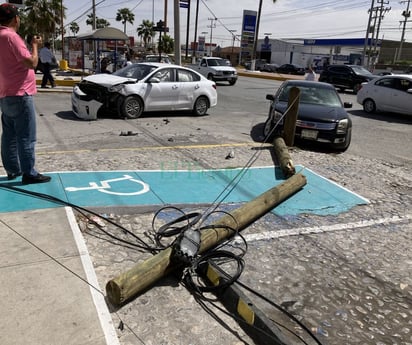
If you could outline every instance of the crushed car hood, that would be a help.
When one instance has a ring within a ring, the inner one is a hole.
[[[91,75],[83,79],[85,81],[101,85],[107,87],[108,87],[119,84],[129,82],[136,82],[137,80],[133,78],[127,78],[109,74],[101,73],[103,74],[99,74]]]

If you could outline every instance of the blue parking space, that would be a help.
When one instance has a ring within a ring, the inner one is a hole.
[[[22,185],[20,180],[9,181],[4,177],[0,177],[0,183],[4,186],[13,186],[19,189],[47,195],[82,207],[99,207],[180,204],[196,204],[220,202],[227,203],[239,203],[248,201],[283,181],[279,167],[254,167],[247,170],[235,169],[223,169],[192,171],[116,171],[62,172],[50,173],[52,181],[44,184]],[[296,166],[297,171],[301,171],[307,177],[307,184],[303,189],[275,208],[273,212],[279,215],[296,215],[302,213],[311,213],[321,215],[337,214],[348,210],[354,206],[368,203],[368,200],[311,171],[300,166]],[[57,202],[34,196],[18,191],[0,187],[0,212],[10,212],[63,206]]]

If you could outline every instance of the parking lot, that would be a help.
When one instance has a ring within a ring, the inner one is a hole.
[[[357,129],[353,144],[347,152],[339,154],[311,147],[297,146],[289,150],[295,164],[312,170],[327,180],[361,196],[368,202],[336,214],[321,214],[314,212],[316,205],[308,204],[307,209],[297,214],[268,213],[242,232],[248,244],[241,281],[285,309],[308,327],[324,345],[357,344],[361,345],[412,344],[412,282],[410,272],[412,235],[412,183],[411,124],[409,119],[383,116],[366,117],[354,103],[353,119]],[[253,166],[272,166],[277,163],[271,145],[261,142],[261,127],[267,115],[267,104],[263,96],[274,88],[274,81],[264,81],[260,84],[242,83],[233,87],[219,86],[219,106],[206,117],[194,118],[185,114],[158,114],[131,121],[107,118],[92,122],[79,121],[71,114],[69,95],[42,93],[35,97],[38,113],[38,168],[43,172],[167,170],[172,171],[241,168],[253,161]],[[231,317],[207,302],[220,319],[213,317],[179,281],[179,277],[172,274],[123,306],[110,309],[120,344],[221,345],[253,344],[252,340]],[[87,244],[101,292],[110,280],[151,256],[108,237],[97,224],[79,215],[77,219]],[[154,214],[159,207],[132,207],[94,208],[101,214],[111,218],[112,224],[105,223],[102,229],[123,239],[129,237],[113,224],[119,224],[139,236],[149,236]],[[254,295],[246,293],[269,319],[286,327],[281,329],[290,344],[303,344],[290,331],[298,334],[309,344],[316,344],[304,331],[272,306]],[[178,206],[187,212],[206,211],[206,205],[186,203]],[[222,210],[227,211],[240,205],[231,202],[222,204]],[[133,136],[120,136],[121,131],[137,133]],[[353,100],[353,95],[343,93],[342,98]],[[226,158],[232,149],[235,156]],[[376,135],[363,135],[367,130]],[[388,131],[388,136],[381,136],[382,131]]]

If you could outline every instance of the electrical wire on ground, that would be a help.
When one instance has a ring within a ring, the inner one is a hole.
[[[239,281],[245,265],[243,258],[247,251],[247,242],[237,229],[237,221],[230,213],[217,209],[238,184],[248,168],[252,165],[260,153],[254,153],[247,163],[222,192],[205,212],[197,212],[185,213],[182,209],[172,206],[165,206],[157,211],[152,220],[153,242],[157,246],[152,246],[131,231],[110,219],[93,211],[47,194],[30,191],[3,183],[0,184],[0,188],[42,199],[58,204],[71,207],[95,224],[100,231],[110,238],[116,240],[119,244],[156,254],[161,250],[172,246],[175,259],[182,261],[185,265],[182,284],[194,295],[202,307],[210,314],[214,314],[218,318],[205,303],[206,300],[216,308],[240,322],[245,322],[244,320],[218,306],[209,299],[205,298],[205,293],[216,292],[235,283],[253,293],[281,311],[308,333],[317,343],[322,345],[311,332],[292,315],[276,304]],[[201,236],[202,231],[217,229],[224,228],[233,233],[231,237],[217,244],[212,248],[199,255]],[[216,286],[207,286],[199,280],[198,269],[201,263],[212,262],[218,266],[223,273],[225,279]],[[104,295],[100,289],[94,286],[22,235],[5,224],[9,228],[34,247],[65,269],[98,292]],[[88,214],[95,216],[122,230],[124,234],[133,238],[133,242],[119,237],[106,230],[97,222],[92,219]],[[236,227],[232,228],[228,226],[209,224],[215,215],[223,214],[231,217]],[[156,222],[165,211],[173,211],[181,215],[157,227]],[[298,98],[296,97],[268,134],[262,144],[266,143]],[[123,329],[125,325],[142,344],[144,343],[116,312],[120,321],[119,328]],[[234,264],[236,267],[233,273],[229,273],[221,267]],[[294,332],[286,327],[282,326],[297,337],[305,344],[308,344]],[[240,237],[243,247],[238,245],[239,241],[234,241],[236,237]],[[179,247],[185,242],[186,252]],[[169,239],[168,244],[163,243],[165,238]],[[264,332],[253,325],[257,331]],[[188,252],[187,247],[192,248]],[[238,253],[232,251],[237,249]]]

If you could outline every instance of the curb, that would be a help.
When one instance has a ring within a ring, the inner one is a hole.
[[[252,77],[255,78],[275,80],[282,81],[289,79],[303,79],[299,76],[291,76],[289,75],[286,77],[283,75],[272,73],[264,73],[257,71],[248,71],[244,70],[240,71],[238,69],[238,76]],[[57,87],[66,87],[71,88],[75,86],[81,79],[81,77],[77,77],[76,79],[69,77],[65,77],[64,79],[60,79],[57,77],[55,77],[55,83]],[[57,88],[52,88],[44,89],[38,88],[38,91],[45,92],[67,92],[71,94],[72,90],[64,90]],[[42,77],[37,77],[36,81],[36,85],[41,85],[41,81]]]

